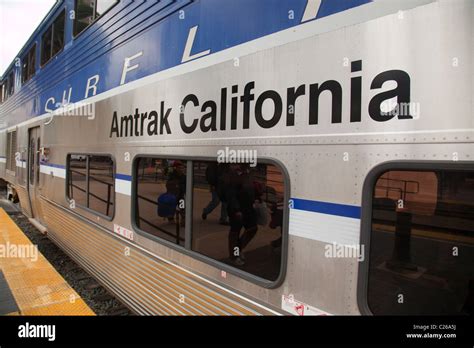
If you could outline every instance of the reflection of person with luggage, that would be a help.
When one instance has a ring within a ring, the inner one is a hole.
[[[229,238],[228,242],[229,254],[231,260],[235,265],[240,266],[244,265],[245,261],[243,251],[250,241],[255,237],[257,230],[257,215],[254,206],[256,198],[255,187],[249,173],[248,165],[240,164],[232,164],[228,175],[225,179],[224,189],[230,225]],[[242,226],[245,232],[240,236]]]
[[[269,226],[272,229],[282,228],[283,222],[283,207],[279,208],[277,203],[273,203],[270,210],[271,210],[271,220]],[[271,242],[271,246],[275,249],[281,247],[282,243],[282,238],[281,235],[278,239],[274,240]]]
[[[162,194],[158,197],[158,215],[167,218],[169,222],[174,222],[174,215],[178,209],[180,216],[180,225],[184,227],[185,220],[184,216],[185,214],[184,209],[179,209],[180,200],[184,199],[186,187],[186,176],[184,171],[185,167],[181,161],[174,161],[172,168],[168,168],[168,179],[166,182],[166,192]]]
[[[225,164],[218,164],[215,162],[210,162],[207,167],[205,174],[207,182],[209,183],[211,195],[211,200],[208,204],[203,210],[202,215],[202,219],[206,220],[207,216],[221,203],[221,209],[219,223],[227,226],[227,209],[225,201],[222,201],[219,196],[219,186],[221,183],[221,178],[224,173],[225,169]]]

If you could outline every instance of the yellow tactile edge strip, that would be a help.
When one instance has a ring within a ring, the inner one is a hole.
[[[4,210],[0,208],[0,267],[4,275],[19,308],[19,312],[10,313],[9,315],[96,315],[89,307],[36,248]]]

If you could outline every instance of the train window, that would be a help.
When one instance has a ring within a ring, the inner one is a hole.
[[[40,153],[41,145],[41,139],[39,136],[37,139],[37,143],[36,160],[36,185],[39,185],[40,181],[40,165],[41,157]]]
[[[24,83],[31,79],[34,76],[35,72],[36,50],[36,44],[34,44],[30,50],[28,52],[23,58],[22,63],[22,83]]]
[[[52,56],[55,56],[64,46],[64,40],[65,18],[65,12],[63,11],[56,19],[54,22],[53,27],[53,39]]]
[[[34,44],[32,48],[30,50],[28,56],[28,62],[29,60],[28,67],[28,71],[29,79],[33,77],[35,73],[36,69],[36,44]]]
[[[3,96],[3,102],[4,102],[8,99],[7,88],[7,82],[8,82],[6,79],[2,86],[3,88],[2,94]]]
[[[77,35],[90,25],[94,19],[94,7],[95,1],[81,0],[76,0],[76,16],[74,24],[74,35]]]
[[[15,77],[14,72],[15,71],[11,71],[8,76],[5,86],[5,100],[7,99],[14,94]]]
[[[45,64],[58,53],[59,53],[64,46],[65,11],[63,10],[57,17],[54,21],[52,25],[46,30],[42,37],[41,52],[41,65]]]
[[[112,218],[114,211],[114,202],[115,198],[114,183],[114,164],[113,160],[110,156],[102,155],[76,154],[72,154],[68,156],[67,165],[68,170],[67,175],[67,196],[69,200],[74,200],[75,205],[83,207],[101,215]]]
[[[87,206],[87,156],[81,155],[70,155],[68,159],[68,198],[73,199],[76,205]]]
[[[96,15],[97,17],[102,15],[114,5],[119,1],[113,0],[97,0],[96,3]]]
[[[89,155],[88,196],[88,207],[93,210],[109,217],[112,217],[114,201],[114,166],[112,158],[108,156],[103,156]]]
[[[115,0],[97,0],[93,1],[89,0],[76,0],[76,16],[74,24],[74,35],[76,36],[84,30],[98,18],[106,12],[119,1]]]
[[[29,158],[29,162],[28,166],[29,170],[29,184],[34,186],[35,182],[35,167],[33,164],[35,159],[36,147],[35,140],[33,136],[30,140]]]
[[[196,257],[207,262],[211,259],[234,269],[238,269],[242,277],[254,280],[259,279],[274,282],[281,278],[284,245],[283,230],[285,210],[285,183],[283,171],[273,164],[261,163],[255,166],[239,164],[222,164],[214,161],[160,158],[147,156],[136,158],[134,162],[133,188],[133,215],[134,227],[140,232],[145,233],[179,246]]]
[[[138,159],[136,167],[136,188],[135,211],[135,224],[141,230],[155,236],[179,245],[184,246],[185,216],[184,201],[186,192],[186,161],[167,159],[159,159],[148,157],[143,157]]]
[[[52,27],[49,27],[43,35],[42,37],[41,56],[41,65],[43,65],[47,62],[49,61],[52,56],[51,54],[52,46]]]
[[[11,96],[14,94],[15,86],[15,75],[13,70],[10,74],[8,81],[9,81],[8,91],[8,95]]]
[[[284,188],[283,174],[276,166],[269,164],[259,164],[254,167],[244,164],[221,164],[209,161],[195,161],[193,165],[193,200],[192,249],[211,258],[238,268],[244,271],[265,279],[273,281],[277,279],[280,273],[281,262]]]
[[[370,224],[370,250],[368,268],[367,304],[373,314],[394,315],[437,315],[474,314],[474,171],[451,169],[428,169],[420,170],[405,170],[401,169],[385,171],[375,179],[371,196],[372,218]]]

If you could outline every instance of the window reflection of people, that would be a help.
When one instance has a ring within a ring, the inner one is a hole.
[[[219,194],[221,190],[222,181],[221,179],[224,174],[224,164],[218,164],[214,162],[210,162],[207,167],[205,173],[206,179],[210,186],[211,200],[208,204],[203,210],[202,215],[202,219],[206,220],[207,216],[221,203],[221,209],[219,223],[223,225],[228,225],[227,218],[227,209],[225,201],[221,201]]]
[[[279,210],[277,203],[274,203],[271,208],[271,220],[269,226],[272,229],[282,228],[283,222],[283,211],[282,206]],[[271,246],[275,249],[281,247],[282,243],[282,238],[281,235],[278,239],[274,240],[271,242]]]
[[[225,181],[225,200],[227,204],[230,226],[228,245],[229,249],[229,255],[231,260],[235,265],[240,266],[244,265],[245,261],[243,251],[250,241],[255,237],[257,230],[257,217],[254,205],[256,199],[255,188],[249,173],[248,165],[238,164],[231,164],[229,173]],[[240,236],[241,228],[245,228],[243,234]]]
[[[179,209],[180,200],[184,199],[186,188],[186,181],[185,166],[181,161],[177,160],[173,162],[173,164],[168,173],[168,179],[166,185],[167,193],[173,194],[176,198],[176,208],[179,212],[180,221],[180,225],[184,227],[185,219],[185,213],[184,209]],[[174,219],[172,216],[169,221],[173,223]]]

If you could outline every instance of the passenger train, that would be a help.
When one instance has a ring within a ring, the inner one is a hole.
[[[0,79],[0,175],[11,199],[18,200],[23,212],[35,226],[138,315],[324,315],[473,314],[474,299],[474,2],[469,0],[121,0],[58,0]]]

